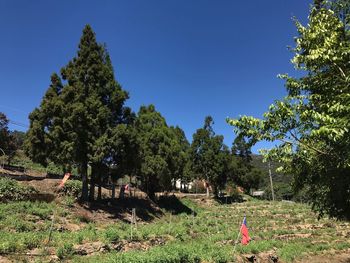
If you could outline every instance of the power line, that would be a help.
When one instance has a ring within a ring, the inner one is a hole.
[[[11,107],[5,105],[1,105],[0,103],[0,108],[6,109],[12,111],[26,114],[28,113],[22,110],[17,108]]]
[[[8,119],[10,124],[18,126],[24,128],[28,128],[30,127],[26,124],[20,122],[14,121],[10,119],[7,116],[7,120]],[[2,108],[13,111],[21,113],[23,113],[27,114],[26,112],[17,108],[11,107],[10,107],[3,105],[0,104],[0,108]]]
[[[14,125],[25,128],[29,128],[29,126],[25,124],[18,122],[10,120],[9,119],[9,124],[10,122],[13,126]]]

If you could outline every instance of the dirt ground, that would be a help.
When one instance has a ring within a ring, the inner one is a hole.
[[[154,219],[162,216],[161,204],[156,204],[147,198],[145,194],[137,189],[132,190],[132,197],[128,196],[130,193],[125,193],[128,198],[111,200],[111,190],[102,188],[102,196],[107,199],[100,202],[92,203],[74,203],[69,209],[70,213],[70,217],[79,217],[87,222],[91,222],[95,221],[101,224],[108,224],[119,220],[130,223],[132,219],[130,206],[137,209],[137,222],[141,224],[146,223]],[[58,194],[57,187],[62,179],[50,179],[41,174],[25,174],[0,170],[0,174],[4,174],[13,178],[18,178],[20,183],[31,186],[38,191],[38,199],[50,202],[55,202],[59,203],[63,202],[63,197]],[[328,251],[324,254],[310,255],[294,262],[298,263],[306,262],[317,263],[350,263],[350,250],[344,251]],[[156,238],[140,242],[133,242],[121,241],[114,244],[113,250],[121,251],[136,250],[145,250],[155,245],[161,245],[168,241],[166,236],[165,238]],[[278,257],[275,251],[269,251],[255,255],[241,255],[237,261],[241,263],[246,262],[258,262],[263,263],[282,262]],[[90,255],[110,249],[106,247],[100,242],[94,242],[75,246],[75,250],[82,255]],[[205,198],[205,194],[192,195],[190,194],[175,194],[177,198],[188,197],[196,198],[198,204],[206,207],[210,207],[214,205],[214,200]],[[77,224],[68,218],[62,217],[57,220],[59,224],[67,230],[72,231],[79,231],[85,224]],[[312,234],[286,234],[276,236],[275,239],[287,240],[297,238],[307,238]],[[321,225],[306,224],[297,227],[301,229],[313,229],[319,227],[324,227]],[[0,255],[0,263],[14,262]],[[23,256],[35,258],[36,249]],[[119,189],[116,189],[116,196],[119,197]],[[344,232],[343,234],[347,236],[350,232]],[[173,193],[168,193],[167,196],[173,195]],[[53,250],[52,256],[56,256]],[[97,193],[97,187],[95,192]],[[163,194],[157,197],[165,195]]]
[[[136,214],[138,222],[147,222],[162,215],[161,209],[146,196],[146,194],[138,189],[131,188],[131,190],[125,192],[123,199],[118,198],[120,190],[117,187],[115,193],[116,199],[111,199],[113,191],[102,187],[102,201],[91,203],[90,202],[82,203],[77,202],[69,209],[72,217],[78,217],[88,222],[93,222],[95,221],[104,224],[113,223],[117,219],[125,222],[129,222],[132,220],[131,215],[132,214],[131,207],[136,208],[137,212]],[[32,199],[48,202],[53,202],[60,203],[64,202],[64,198],[58,193],[58,186],[62,179],[58,179],[46,178],[46,174],[35,174],[15,172],[2,169],[0,171],[0,176],[6,176],[18,180],[19,183],[25,185],[30,186],[37,190],[38,194],[33,194]],[[60,221],[64,221],[65,228],[69,230],[78,230],[83,226],[70,223],[66,218],[61,218]],[[95,190],[96,198],[97,196],[98,188],[96,186]]]
[[[315,255],[310,255],[299,260],[294,261],[292,262],[299,263],[350,263],[350,249],[345,251],[328,251],[324,255],[323,253]],[[257,255],[253,255],[247,254],[239,256],[237,263],[255,262],[256,263],[284,263],[278,257],[274,251],[268,251],[266,252],[260,253]]]
[[[314,255],[308,256],[299,261],[297,259],[296,263],[308,262],[313,263],[350,263],[350,250],[345,251],[341,252],[337,251],[328,251],[327,254]]]

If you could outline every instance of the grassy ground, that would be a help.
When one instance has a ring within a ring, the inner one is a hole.
[[[164,208],[164,215],[156,217],[148,222],[139,221],[136,227],[127,222],[127,218],[122,221],[115,219],[111,214],[109,220],[97,220],[92,216],[73,212],[74,202],[71,198],[63,198],[59,203],[31,202],[25,201],[0,204],[0,260],[20,261],[45,262],[52,260],[66,260],[74,262],[183,262],[227,262],[242,261],[247,257],[254,255],[267,263],[271,256],[279,257],[279,262],[290,262],[302,259],[311,254],[330,253],[337,251],[345,251],[350,248],[350,224],[346,222],[339,222],[329,219],[318,220],[316,216],[307,205],[293,203],[250,200],[246,202],[227,205],[221,205],[212,200],[181,198],[181,208],[170,212],[171,202]],[[249,230],[252,240],[248,246],[234,245],[244,215],[246,215]],[[49,241],[50,229],[54,230]]]

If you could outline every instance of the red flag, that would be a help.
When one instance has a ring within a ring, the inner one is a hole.
[[[66,173],[64,176],[64,177],[58,187],[58,189],[61,189],[64,185],[67,180],[68,180],[71,175],[70,173]]]
[[[250,239],[247,226],[246,217],[244,217],[243,222],[241,228],[242,239],[241,242],[243,245],[247,245],[249,243]]]

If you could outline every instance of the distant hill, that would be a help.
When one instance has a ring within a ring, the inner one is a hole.
[[[292,184],[293,176],[288,174],[284,174],[276,172],[276,169],[280,166],[277,162],[271,161],[271,171],[273,180],[275,195],[277,199],[292,199],[294,195],[291,184]],[[265,197],[269,199],[271,195],[269,176],[269,172],[268,163],[264,163],[261,155],[252,154],[252,165],[257,168],[261,170],[265,176],[261,189],[266,192]]]

